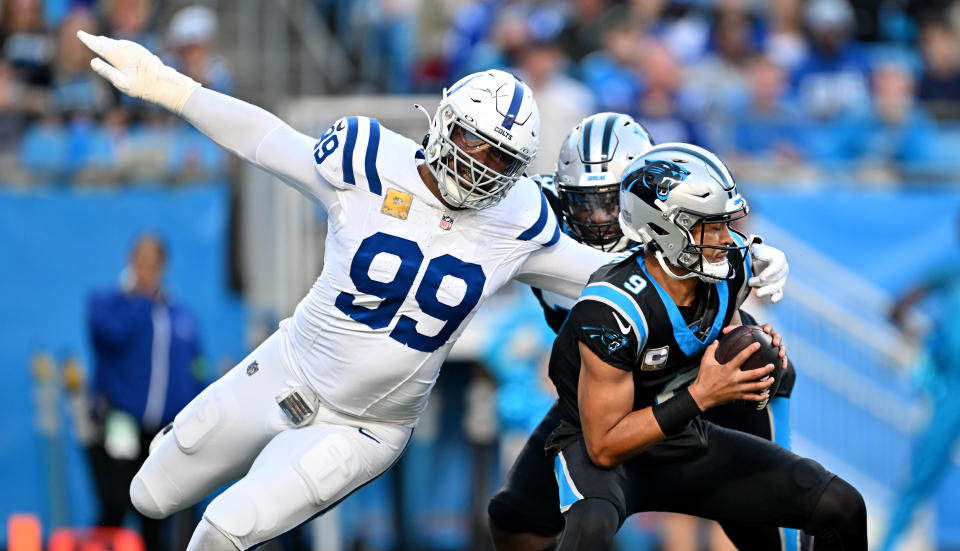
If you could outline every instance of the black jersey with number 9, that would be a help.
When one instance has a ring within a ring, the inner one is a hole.
[[[579,343],[583,343],[603,361],[617,368],[632,372],[635,386],[634,411],[669,399],[676,391],[692,383],[697,376],[701,356],[707,345],[720,336],[720,330],[727,325],[749,292],[747,281],[752,274],[749,259],[736,250],[728,255],[736,273],[731,279],[714,283],[699,282],[694,304],[680,308],[647,271],[643,249],[627,258],[602,268],[594,273],[560,331],[554,344],[549,366],[549,374],[559,393],[561,413],[567,427],[580,427],[577,393],[580,367]],[[687,448],[700,442],[698,427],[694,426],[672,438],[674,444]]]

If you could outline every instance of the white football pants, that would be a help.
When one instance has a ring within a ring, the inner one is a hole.
[[[294,387],[306,384],[294,371],[284,329],[279,329],[240,363],[189,403],[176,417],[171,430],[159,438],[153,450],[131,484],[130,495],[135,508],[150,518],[162,518],[192,505],[231,480],[240,479],[210,503],[203,517],[232,540],[238,549],[246,549],[284,533],[341,500],[362,485],[383,474],[399,457],[413,432],[411,427],[349,417],[321,405],[315,418],[306,426],[296,429],[277,404],[275,397]]]

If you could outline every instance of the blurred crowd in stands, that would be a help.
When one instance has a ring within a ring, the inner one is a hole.
[[[88,68],[92,55],[75,36],[78,29],[137,41],[161,55],[164,61],[211,88],[228,93],[233,92],[233,80],[225,61],[212,51],[217,31],[217,15],[209,7],[189,6],[167,15],[160,9],[163,3],[150,0],[111,0],[107,2],[68,0],[1,0],[0,5],[0,40],[3,46],[0,61],[0,167],[3,183],[38,183],[92,185],[194,181],[223,175],[227,155],[196,131],[164,111],[121,95]],[[166,27],[157,25],[161,15],[166,15]]]
[[[604,110],[632,113],[659,142],[687,141],[713,149],[730,162],[741,179],[799,182],[938,183],[955,181],[960,173],[960,93],[960,1],[939,0],[302,0],[313,5],[330,35],[349,60],[352,73],[347,88],[319,93],[434,93],[467,73],[491,67],[511,69],[533,87],[544,115],[544,142],[533,172],[551,171],[563,135],[584,116]],[[166,113],[120,96],[87,69],[90,55],[74,37],[77,28],[138,41],[209,88],[245,97],[246,90],[236,85],[223,55],[242,63],[227,50],[216,48],[218,21],[249,2],[210,2],[210,7],[154,0],[0,0],[0,166],[4,182],[73,182],[91,184],[196,180],[224,174],[227,156],[207,140]]]
[[[733,164],[737,175],[760,181],[823,182],[855,179],[872,183],[901,181],[939,183],[960,173],[960,157],[952,152],[960,142],[960,86],[960,3],[947,0],[597,0],[469,0],[450,11],[449,22],[433,21],[417,12],[445,11],[430,0],[319,0],[331,22],[350,21],[341,11],[359,12],[373,3],[393,6],[366,28],[381,29],[381,49],[353,41],[354,59],[381,56],[380,88],[395,92],[433,91],[465,74],[488,67],[511,68],[532,86],[544,115],[544,137],[564,135],[583,116],[599,111],[619,111],[635,115],[659,142],[687,141],[711,148]],[[534,171],[551,170],[560,140],[544,141]],[[444,35],[432,52],[425,35],[439,23]],[[411,57],[413,34],[420,40],[418,57]],[[409,77],[405,80],[395,77],[398,67]]]

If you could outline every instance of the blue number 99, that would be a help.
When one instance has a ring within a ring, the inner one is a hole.
[[[335,300],[336,307],[353,319],[375,330],[387,327],[396,315],[412,288],[424,256],[417,242],[379,232],[361,242],[351,264],[349,274],[358,292],[380,298],[381,302],[373,308],[355,304],[356,296],[342,291]],[[417,320],[402,314],[389,336],[395,340],[421,352],[434,352],[447,341],[479,302],[485,283],[485,276],[480,265],[463,261],[450,255],[443,255],[433,259],[428,263],[422,280],[415,294],[415,298],[422,312],[445,323],[436,335],[426,336],[417,331]],[[369,272],[374,258],[383,252],[399,258],[400,264],[391,281],[383,282],[372,279]],[[465,283],[464,295],[458,304],[451,305],[440,302],[438,294],[443,279],[448,276],[459,279]]]
[[[355,286],[359,292],[381,298],[380,304],[372,309],[354,304],[354,296],[343,291],[339,294],[335,302],[336,307],[353,319],[374,329],[379,329],[388,326],[398,311],[411,288],[424,257],[418,245],[413,241],[379,232],[364,240],[359,247],[351,263],[349,274]],[[381,253],[386,253],[400,258],[400,264],[393,279],[387,282],[376,281],[369,276],[369,270],[374,258]]]
[[[336,127],[330,126],[319,139],[318,142],[314,148],[314,154],[315,160],[318,165],[323,163],[326,158],[338,148],[338,139],[336,134],[334,132]],[[323,154],[320,156],[321,150]]]
[[[435,336],[424,336],[416,330],[417,321],[403,314],[391,334],[392,338],[417,350],[431,352],[444,344],[478,303],[485,283],[485,276],[480,266],[476,264],[464,262],[450,255],[443,255],[430,261],[415,297],[422,311],[432,317],[446,322]],[[450,305],[440,302],[437,295],[440,286],[445,275],[463,280],[466,285],[465,295],[457,305]]]

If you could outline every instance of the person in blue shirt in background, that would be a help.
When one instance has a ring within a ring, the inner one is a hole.
[[[951,451],[960,436],[960,402],[955,398],[960,390],[960,264],[955,247],[940,265],[929,273],[911,290],[896,302],[891,312],[891,319],[908,333],[907,314],[912,305],[920,304],[933,321],[933,328],[925,341],[925,353],[917,365],[918,378],[929,395],[932,407],[928,425],[919,431],[912,450],[911,470],[906,473],[906,479],[894,500],[895,506],[879,551],[891,551],[910,526],[915,509],[934,493],[951,460]]]
[[[855,12],[845,0],[812,0],[804,7],[804,19],[810,40],[810,51],[804,60],[794,69],[792,77],[793,93],[806,123],[799,127],[808,159],[819,166],[844,167],[854,157],[851,119],[856,117],[870,101],[870,84],[871,66],[866,52],[853,35],[856,28]]]
[[[793,78],[797,98],[808,116],[824,121],[835,119],[851,112],[870,100],[869,77],[871,69],[866,52],[851,35],[855,28],[855,17],[852,7],[844,0],[813,0],[805,6],[805,23],[810,35],[811,49],[805,60],[796,67]]]
[[[940,151],[940,144],[936,122],[917,100],[915,79],[911,71],[896,62],[881,63],[875,68],[871,79],[872,99],[869,110],[854,121],[853,152],[863,165],[874,166],[899,167],[914,179],[919,175],[930,171],[935,163],[949,162],[952,156]],[[956,160],[951,165],[956,166]]]
[[[132,249],[121,287],[93,292],[89,298],[87,322],[94,355],[95,373],[91,390],[96,435],[88,450],[91,467],[100,507],[99,526],[121,526],[127,511],[133,511],[128,489],[132,479],[147,455],[151,441],[160,430],[172,422],[175,415],[204,388],[205,376],[197,324],[192,315],[163,292],[162,282],[166,259],[166,248],[157,236],[148,234],[138,238]],[[159,521],[140,516],[140,520],[147,551],[164,550],[176,547],[176,542],[166,543],[169,520]]]

